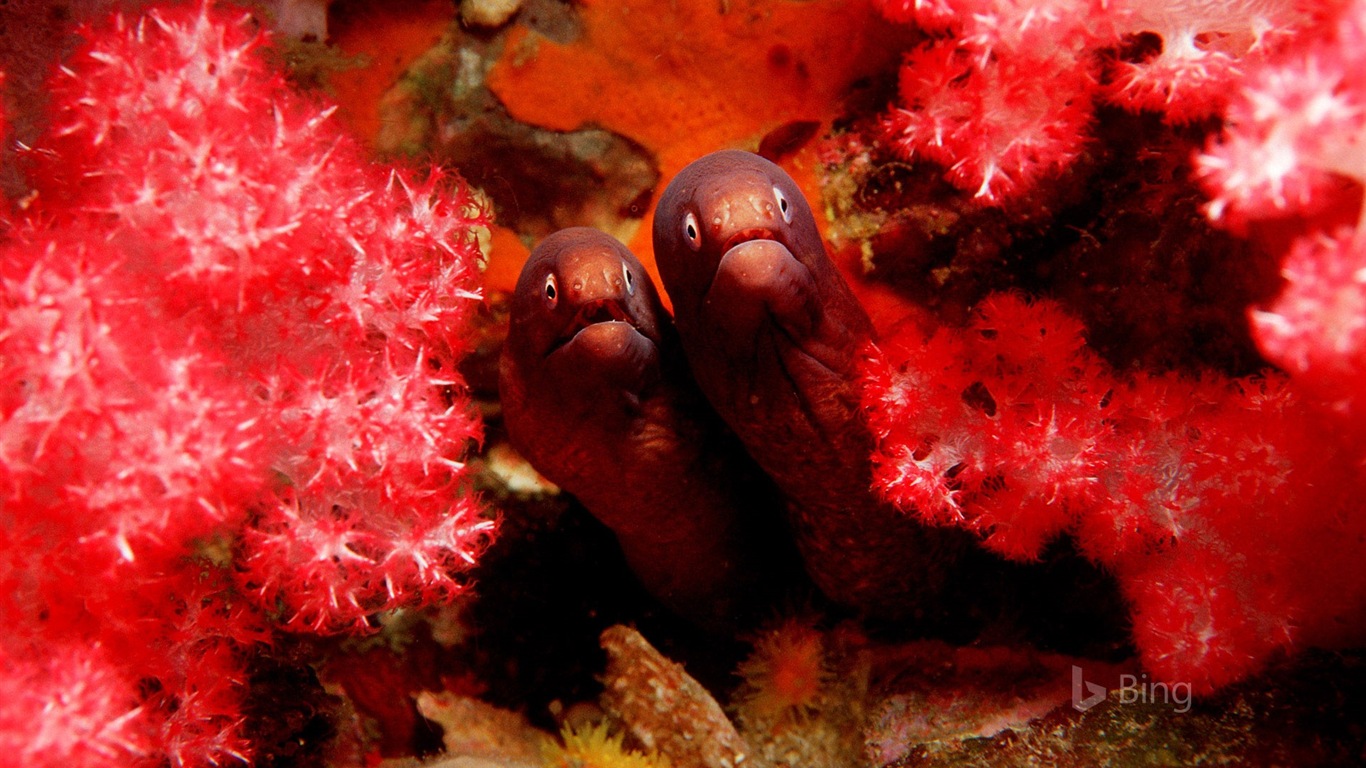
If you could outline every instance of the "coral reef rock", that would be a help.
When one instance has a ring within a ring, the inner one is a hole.
[[[743,764],[750,750],[713,697],[679,665],[665,658],[635,630],[624,626],[613,626],[604,631],[601,641],[608,658],[603,705],[607,711],[624,722],[629,735],[650,750],[655,750],[669,757],[674,768],[734,768]]]
[[[381,102],[382,127],[376,142],[380,151],[435,157],[458,167],[465,178],[479,187],[493,200],[500,224],[537,239],[567,226],[592,226],[627,239],[639,223],[661,177],[653,159],[637,142],[595,126],[566,132],[543,129],[515,120],[485,85],[485,78],[497,52],[495,45],[451,29],[439,44],[421,57]]]
[[[446,758],[438,764],[443,768],[482,768],[486,766],[504,768],[539,765],[542,746],[547,737],[543,732],[533,727],[522,715],[495,707],[479,700],[446,692],[437,693],[425,692],[417,695],[417,706],[422,715],[442,728]]]
[[[521,8],[523,4],[522,0],[463,0],[460,4],[460,12],[462,21],[466,24],[474,26],[495,28],[506,24]]]

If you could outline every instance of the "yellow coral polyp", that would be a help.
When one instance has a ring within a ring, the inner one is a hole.
[[[561,735],[563,745],[548,741],[544,749],[542,763],[545,768],[672,768],[668,757],[655,753],[644,753],[625,749],[623,733],[612,734],[608,723],[602,722],[582,729],[567,724]]]

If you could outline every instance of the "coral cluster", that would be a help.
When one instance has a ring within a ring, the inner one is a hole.
[[[1158,116],[1170,137],[1138,147],[1136,160],[1165,155],[1168,172],[1099,179],[1109,221],[1151,216],[1145,205],[1183,195],[1195,177],[1210,197],[1203,213],[1244,240],[1253,256],[1282,259],[1283,289],[1267,308],[1247,307],[1252,336],[1268,362],[1283,370],[1239,379],[1188,356],[1196,371],[1113,370],[1086,341],[1084,328],[1056,303],[999,293],[980,302],[964,326],[947,323],[931,331],[907,327],[868,357],[864,402],[879,440],[877,484],[890,500],[927,523],[967,528],[1004,557],[1029,560],[1061,535],[1071,535],[1084,555],[1115,573],[1130,606],[1139,658],[1156,678],[1208,692],[1258,670],[1273,656],[1310,644],[1358,641],[1366,632],[1366,579],[1355,564],[1366,551],[1366,516],[1361,511],[1363,434],[1359,391],[1363,382],[1362,184],[1366,182],[1366,82],[1361,57],[1366,34],[1366,5],[1359,2],[1277,3],[946,2],[878,2],[887,17],[920,25],[932,38],[908,54],[900,75],[899,102],[881,122],[881,138],[902,158],[925,157],[941,165],[961,192],[1034,227],[1079,223],[1104,238],[1110,231],[1082,209],[1049,211],[1053,185],[1106,134],[1104,105]],[[1176,253],[1093,237],[1098,263],[1072,268],[1173,273],[1168,293],[1183,291]],[[1054,262],[1029,286],[1078,298]],[[1179,255],[1206,262],[1202,269],[1256,269],[1211,252]],[[1113,357],[1139,360],[1164,357],[1133,348]],[[1108,313],[1109,321],[1134,314],[1126,307]],[[1122,151],[1095,145],[1097,158]]]
[[[1363,437],[1361,392],[1366,380],[1366,298],[1362,270],[1366,263],[1366,210],[1361,199],[1366,169],[1366,4],[1353,2],[1331,23],[1322,24],[1317,36],[1283,55],[1249,70],[1226,113],[1223,133],[1196,162],[1212,197],[1208,212],[1214,221],[1265,240],[1282,252],[1285,287],[1272,305],[1251,315],[1252,331],[1266,357],[1292,375],[1296,385],[1345,417],[1344,424]]]
[[[913,23],[934,37],[908,54],[900,73],[899,102],[884,119],[886,139],[904,158],[924,157],[946,167],[948,180],[991,205],[1011,206],[1039,191],[1039,183],[1062,172],[1086,148],[1095,109],[1107,103],[1129,110],[1158,112],[1169,122],[1184,123],[1218,115],[1243,70],[1296,41],[1334,3],[1241,2],[1052,0],[1042,3],[1013,0],[940,0],[933,2],[874,0],[890,20]]]
[[[85,41],[53,79],[51,128],[26,154],[34,192],[9,212],[0,253],[0,523],[0,689],[7,701],[0,722],[0,762],[26,765],[215,764],[253,756],[244,710],[250,656],[278,631],[366,632],[376,611],[452,598],[493,530],[466,486],[461,458],[480,430],[455,369],[465,321],[477,298],[473,231],[484,215],[459,181],[372,166],[329,120],[330,109],[293,93],[260,55],[265,42],[249,17],[205,3],[83,29]]]
[[[1229,380],[1210,375],[1198,381],[1145,373],[1119,377],[1085,346],[1080,325],[1048,301],[1030,305],[1014,295],[999,295],[983,303],[966,329],[942,328],[927,338],[914,329],[905,330],[868,359],[866,390],[871,425],[879,438],[876,482],[892,502],[929,523],[964,527],[982,535],[986,546],[1009,558],[1034,559],[1061,533],[1073,535],[1084,555],[1115,572],[1134,612],[1134,638],[1146,666],[1165,680],[1185,681],[1206,692],[1257,669],[1271,653],[1308,641],[1329,641],[1345,626],[1363,628],[1366,580],[1352,564],[1362,556],[1366,522],[1353,506],[1366,481],[1351,465],[1349,454],[1278,377]]]

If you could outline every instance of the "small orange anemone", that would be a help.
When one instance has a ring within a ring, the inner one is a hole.
[[[776,627],[765,632],[756,640],[754,650],[738,670],[745,683],[740,695],[742,714],[755,721],[772,725],[801,720],[818,709],[830,679],[823,634],[807,622],[790,617]]]

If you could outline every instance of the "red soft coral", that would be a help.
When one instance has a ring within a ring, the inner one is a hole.
[[[0,764],[44,768],[75,765],[122,765],[146,755],[150,748],[147,723],[150,715],[141,707],[135,681],[129,680],[125,668],[109,659],[107,653],[99,646],[61,647],[53,644],[41,654],[13,655],[0,645],[0,694],[6,703],[0,715]]]
[[[1041,5],[1007,2],[955,5],[953,10],[960,14],[956,37],[933,41],[907,55],[900,74],[900,105],[890,111],[883,127],[889,144],[906,159],[920,154],[948,168],[948,180],[991,205],[1007,204],[1032,190],[1040,179],[1057,173],[1077,155],[1087,138],[1087,127],[1091,120],[1091,95],[1097,86],[1085,47],[1084,9],[1062,0]],[[943,13],[935,13],[936,25]]]
[[[0,538],[0,615],[8,629],[0,655],[25,662],[0,674],[0,688],[25,692],[19,718],[57,706],[36,741],[18,719],[0,722],[6,756],[27,763],[208,765],[250,756],[243,716],[249,652],[276,629],[365,630],[374,611],[450,598],[464,588],[460,576],[480,553],[493,528],[467,490],[461,458],[480,428],[455,369],[476,290],[474,230],[484,214],[460,181],[376,167],[328,119],[331,109],[297,96],[265,63],[249,18],[205,4],[94,27],[53,82],[54,127],[31,155],[37,191],[0,248]],[[78,658],[62,649],[98,648]]]
[[[912,23],[927,31],[934,32],[942,32],[957,24],[959,19],[969,16],[972,11],[991,7],[989,0],[873,0],[874,6],[890,21]]]
[[[1347,230],[1340,230],[1335,237],[1324,235],[1302,237],[1293,245],[1282,266],[1287,285],[1271,307],[1251,313],[1252,328],[1265,354],[1295,376],[1297,383],[1337,411],[1360,419],[1366,412],[1362,397],[1366,390],[1366,279],[1366,248]]]
[[[1044,180],[1063,172],[1088,137],[1093,103],[1106,102],[1178,123],[1224,115],[1224,135],[1198,161],[1214,219],[1263,236],[1270,249],[1289,242],[1282,296],[1252,315],[1252,331],[1264,354],[1287,372],[1236,380],[1211,372],[1191,376],[1135,371],[1120,377],[1082,342],[1081,327],[1050,305],[997,296],[980,303],[967,328],[898,334],[869,355],[864,402],[877,439],[875,484],[892,503],[929,524],[958,526],[981,535],[984,546],[1011,558],[1032,559],[1057,535],[1070,534],[1083,554],[1114,573],[1129,603],[1142,662],[1158,677],[1209,691],[1255,671],[1273,654],[1305,644],[1359,640],[1366,631],[1366,576],[1357,564],[1363,556],[1366,426],[1359,393],[1366,384],[1363,195],[1366,178],[1366,2],[1135,2],[1023,4],[1008,0],[975,3],[882,3],[888,17],[905,20],[934,9],[921,23],[939,35],[908,55],[901,73],[901,101],[884,121],[885,138],[902,157],[925,157],[947,168],[950,181],[988,205],[1011,208],[1050,192]],[[1140,208],[1186,182],[1184,172],[1164,171],[1122,205]],[[1096,158],[1127,156],[1107,117]],[[1138,147],[1137,161],[1188,150],[1184,140]],[[1162,273],[1166,253],[1142,250],[1146,268]],[[1126,244],[1102,239],[1093,244],[1127,260]],[[1126,196],[1124,175],[1096,194]],[[1008,150],[1023,148],[1008,174],[1000,171]],[[1041,275],[1027,272],[1011,277],[1026,285]]]
[[[1086,556],[1114,572],[1133,608],[1135,639],[1145,665],[1160,678],[1207,692],[1256,670],[1274,652],[1302,642],[1331,642],[1366,630],[1366,575],[1351,564],[1365,555],[1366,520],[1351,505],[1366,488],[1366,476],[1332,469],[1346,460],[1342,445],[1279,380],[1226,381],[1213,376],[1193,382],[1170,376],[1118,378],[1084,345],[1080,326],[1048,302],[1029,304],[1009,294],[988,299],[963,331],[942,328],[927,340],[907,330],[868,357],[864,394],[870,425],[878,439],[875,483],[892,503],[932,525],[952,524],[982,534],[985,546],[1014,559],[1035,559],[1058,534],[1071,533]]]
[[[1366,3],[1347,4],[1329,34],[1293,49],[1250,72],[1240,96],[1228,107],[1225,132],[1197,161],[1212,196],[1209,216],[1242,229],[1259,220],[1291,244],[1283,261],[1284,291],[1271,305],[1252,314],[1252,330],[1265,356],[1292,374],[1297,386],[1348,418],[1344,426],[1366,438],[1366,425],[1359,393],[1366,373],[1366,338],[1361,319],[1366,303],[1361,271],[1366,264],[1366,207],[1361,200],[1366,178]]]
[[[1213,197],[1209,214],[1216,220],[1231,216],[1236,224],[1251,219],[1315,213],[1333,203],[1333,197],[1341,188],[1340,177],[1366,184],[1366,155],[1361,139],[1366,126],[1366,6],[1355,4],[1345,14],[1332,38],[1293,49],[1280,59],[1257,68],[1245,78],[1240,94],[1227,109],[1225,134],[1197,162]]]
[[[1218,115],[1240,83],[1243,71],[1291,42],[1317,33],[1339,0],[1324,0],[1308,5],[1290,2],[1170,0],[1164,2],[1061,0],[1039,3],[1016,0],[946,0],[931,2],[879,1],[883,14],[893,21],[914,23],[931,32],[944,34],[907,55],[901,72],[900,103],[892,109],[884,125],[887,140],[903,157],[924,156],[948,168],[949,181],[991,206],[1010,207],[1041,186],[1040,182],[1066,168],[1089,141],[1095,103],[1109,102],[1132,111],[1158,111],[1168,122],[1183,123]],[[1152,45],[1133,45],[1150,35]]]
[[[1011,294],[984,303],[970,328],[962,334],[939,332],[923,344],[914,332],[888,342],[886,355],[869,367],[869,395],[876,398],[869,420],[882,441],[875,462],[878,483],[891,500],[931,522],[954,522],[984,535],[987,546],[1006,555],[1030,558],[1068,524],[1078,502],[1092,496],[1101,480],[1110,434],[1106,381],[1098,377],[1094,360],[1083,353],[1079,324],[1046,307],[1030,307]]]
[[[1240,84],[1243,71],[1303,32],[1316,26],[1330,0],[1308,3],[1283,0],[1167,0],[1158,3],[1146,0],[1122,0],[1113,4],[1108,18],[1114,37],[1129,37],[1146,34],[1155,36],[1159,51],[1141,60],[1119,62],[1107,90],[1107,98],[1125,108],[1158,112],[1171,122],[1186,122],[1218,115]]]
[[[998,204],[1015,199],[1033,189],[1040,179],[1058,173],[1082,150],[1091,116],[1089,91],[1092,85],[1088,71],[1070,56],[1004,55],[981,67],[979,50],[944,42],[909,54],[901,71],[900,90],[902,106],[891,110],[884,124],[888,142],[898,154],[909,160],[918,154],[947,167],[950,182],[989,203]],[[1049,78],[1035,77],[1042,70],[1052,74]]]

